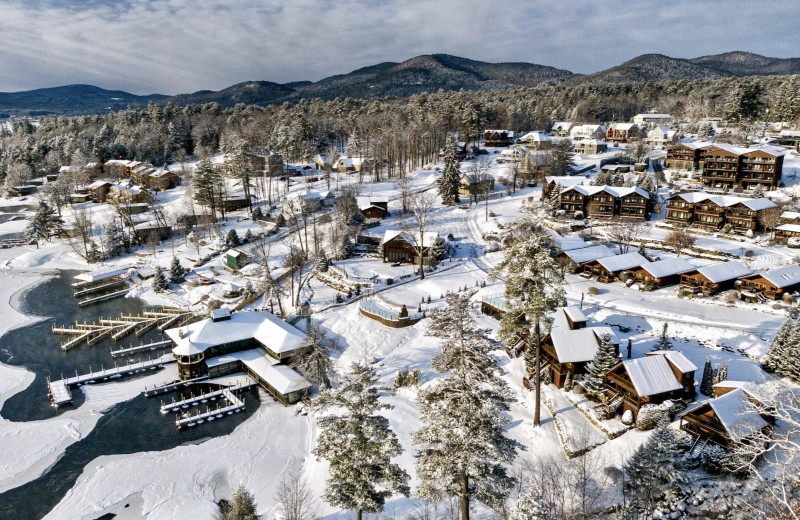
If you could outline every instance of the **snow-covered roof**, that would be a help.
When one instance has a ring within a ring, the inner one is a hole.
[[[117,268],[81,273],[75,276],[74,279],[83,282],[92,282],[108,278],[122,275],[128,272],[128,267],[123,268]]]
[[[780,216],[781,218],[789,220],[794,220],[800,218],[800,212],[786,211],[784,211]]]
[[[738,388],[714,399],[707,401],[733,441],[739,442],[756,433],[769,424],[757,413],[744,390]]]
[[[294,192],[290,193],[287,197],[289,199],[312,200],[321,200],[321,195],[318,191],[312,190],[308,190],[306,191],[302,191]]]
[[[569,129],[575,123],[569,122],[557,122],[553,124],[552,130],[565,129]]]
[[[689,203],[694,203],[701,202],[710,198],[711,197],[708,193],[702,192],[690,192],[686,193],[682,193],[672,196],[667,199],[670,201],[674,199],[679,198]]]
[[[800,232],[800,225],[796,224],[785,224],[781,225],[776,228],[777,230],[795,232]]]
[[[545,179],[547,184],[553,182],[557,184],[562,187],[568,187],[585,184],[589,181],[588,177],[584,176],[546,176]]]
[[[598,263],[610,272],[617,272],[634,267],[643,265],[649,263],[649,261],[637,252],[631,252],[625,254],[610,256],[597,259]]]
[[[551,139],[549,135],[543,132],[537,131],[532,132],[528,132],[518,139],[521,141],[539,142],[544,141],[550,141]]]
[[[779,137],[800,137],[800,130],[782,130],[778,133]]]
[[[665,356],[672,365],[682,373],[692,372],[698,370],[698,367],[691,362],[684,354],[678,351],[670,350],[660,350],[656,351],[652,351],[646,354],[648,356],[653,356],[660,355]]]
[[[742,277],[751,273],[752,271],[737,261],[727,261],[714,264],[697,269],[698,273],[706,278],[713,283],[718,283]]]
[[[104,186],[110,186],[113,184],[112,183],[108,181],[99,180],[93,182],[89,185],[88,186],[89,189],[96,189],[100,188]]]
[[[615,252],[606,246],[602,245],[566,251],[564,251],[564,254],[577,264],[579,264],[605,257],[613,256]]]
[[[268,355],[263,349],[256,348],[227,354],[206,360],[207,366],[212,367],[233,362],[239,360],[269,385],[283,395],[310,387],[310,383],[288,366],[279,364],[277,360]]]
[[[551,326],[551,330],[561,328],[566,329],[570,329],[568,318],[574,323],[581,322],[586,322],[587,318],[578,306],[569,306],[567,307],[559,307],[554,312],[553,321]]]
[[[623,361],[623,364],[636,391],[640,397],[650,396],[673,391],[678,390],[682,388],[665,356],[647,356],[647,357]]]
[[[695,268],[692,264],[685,259],[681,258],[671,258],[643,264],[642,268],[649,274],[655,278],[662,278],[668,276],[679,274],[692,270]]]
[[[645,198],[649,198],[649,192],[638,186],[631,187],[608,187],[610,192],[618,197],[624,197],[630,195],[634,193],[639,195]]]
[[[173,353],[177,355],[188,355],[201,353],[213,346],[250,339],[254,339],[274,353],[279,354],[292,351],[300,348],[304,341],[305,337],[303,333],[270,313],[245,311],[232,314],[230,320],[214,322],[211,317],[187,326],[169,329],[165,331],[174,344]]]
[[[635,123],[611,123],[610,128],[615,130],[622,131],[630,130],[632,127],[636,126]]]
[[[771,200],[767,198],[757,198],[755,199],[745,199],[742,203],[750,209],[754,211],[759,211],[772,208],[776,208],[777,204]]]
[[[618,344],[618,339],[614,334],[610,327],[588,327],[574,330],[563,327],[551,329],[551,338],[558,357],[559,362],[564,363],[586,362],[593,359],[598,349],[601,340],[607,333],[610,337],[613,344]]]
[[[576,236],[569,236],[565,237],[558,235],[556,238],[557,243],[562,251],[568,251],[576,249],[586,248],[587,244],[583,238]]]
[[[762,145],[757,147],[745,149],[745,154],[749,154],[757,152],[762,152],[766,153],[775,157],[780,157],[786,154],[785,150],[771,146],[767,145]]]
[[[397,237],[401,237],[409,243],[413,245],[417,243],[416,237],[409,234],[401,230],[386,230],[383,237],[382,244],[387,242]],[[425,248],[433,245],[435,241],[439,236],[438,232],[425,232],[423,235],[423,244]]]
[[[775,269],[771,269],[766,272],[761,273],[757,273],[774,285],[779,288],[783,288],[800,283],[800,265],[795,264]]]

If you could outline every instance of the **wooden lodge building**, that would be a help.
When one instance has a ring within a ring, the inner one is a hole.
[[[789,239],[792,238],[800,237],[800,224],[782,224],[775,229],[775,241],[779,243],[784,244],[788,243]]]
[[[495,180],[493,176],[489,174],[482,175],[468,174],[463,174],[459,180],[458,193],[461,195],[469,196],[471,200],[477,200],[479,196],[485,196],[495,190]]]
[[[381,245],[381,249],[384,262],[395,262],[413,264],[417,263],[417,257],[418,249],[415,239],[407,233],[397,230],[387,230],[384,235]],[[428,257],[431,248],[439,236],[437,232],[425,232],[423,236],[423,247],[422,251],[423,257]]]
[[[359,210],[365,219],[370,220],[380,220],[390,215],[388,208],[388,199],[383,198],[359,197],[357,203],[358,201]]]
[[[729,223],[736,232],[745,232],[749,230],[757,231],[763,228],[760,219],[762,212],[777,208],[777,204],[767,198],[747,198],[723,195],[713,196],[704,192],[690,192],[671,196],[667,200],[667,213],[665,220],[669,223],[679,226],[694,226],[711,229],[719,229]]]
[[[671,258],[652,262],[648,262],[625,270],[624,274],[632,278],[634,282],[644,286],[650,289],[655,289],[666,286],[676,284],[680,282],[681,274],[696,269],[693,265],[683,258]]]
[[[702,181],[704,186],[722,189],[733,189],[739,187],[745,189],[752,189],[759,185],[764,189],[774,189],[780,183],[784,156],[784,152],[770,147],[754,148],[740,148],[725,144],[714,144],[703,147],[701,156],[703,161]]]
[[[563,189],[559,195],[559,208],[568,213],[573,213],[577,211],[581,211],[590,218],[617,218],[629,220],[646,220],[648,215],[647,208],[650,194],[645,190],[638,187],[623,187],[576,185]]]
[[[702,151],[703,146],[707,146],[708,143],[676,143],[669,146],[667,150],[667,156],[665,162],[665,167],[680,170],[698,170],[703,166]]]
[[[483,134],[484,146],[489,147],[505,147],[514,144],[515,135],[513,131],[501,129],[486,129]]]
[[[644,137],[644,133],[640,129],[635,123],[612,123],[607,127],[606,137],[606,141],[614,143],[627,143]]]
[[[728,449],[732,449],[759,434],[767,434],[771,432],[774,420],[764,409],[755,396],[746,390],[746,386],[735,388],[726,388],[724,392],[717,394],[718,385],[715,385],[715,397],[681,414],[680,419],[680,429],[696,437],[703,438]]]
[[[558,185],[560,190],[561,190],[579,185],[589,185],[589,178],[586,176],[575,175],[577,176],[546,176],[542,188],[542,196],[543,200],[547,200],[550,196],[557,185]]]
[[[599,282],[608,283],[615,281],[623,271],[642,266],[650,262],[636,251],[624,254],[604,257],[589,261],[583,264],[583,271],[586,275],[591,276],[596,275]]]
[[[210,318],[185,326],[169,329],[164,332],[173,342],[173,354],[177,361],[180,381],[184,381],[207,375],[213,377],[244,370],[277,399],[285,405],[294,403],[306,396],[311,385],[297,373],[283,363],[306,353],[305,336],[302,332],[269,313],[247,311],[231,313],[226,309],[213,310]]]
[[[800,265],[795,264],[775,269],[771,269],[765,272],[759,272],[741,277],[741,283],[740,288],[745,296],[745,292],[753,294],[756,298],[759,295],[774,300],[778,300],[786,293],[791,293],[800,289]]]
[[[724,290],[733,289],[738,279],[751,274],[752,271],[737,261],[727,261],[695,269],[681,274],[680,289],[693,292],[699,292],[706,296],[710,296]]]
[[[643,358],[622,361],[607,373],[608,390],[606,402],[611,404],[609,413],[616,412],[621,405],[623,412],[629,410],[637,417],[640,408],[646,404],[660,404],[667,400],[692,400],[696,393],[694,375],[697,367],[679,351],[656,351],[649,353]]]

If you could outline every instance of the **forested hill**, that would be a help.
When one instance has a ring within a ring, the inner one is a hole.
[[[659,54],[644,54],[612,68],[592,74],[584,75],[553,67],[528,63],[489,63],[442,54],[417,56],[401,63],[387,62],[359,69],[346,74],[332,76],[316,82],[300,81],[283,84],[266,81],[250,81],[236,84],[219,91],[206,90],[173,96],[158,95],[138,96],[120,91],[111,91],[88,85],[75,85],[13,93],[0,93],[0,118],[10,115],[23,115],[103,113],[128,107],[141,107],[152,101],[177,105],[217,103],[224,109],[240,104],[267,105],[316,98],[327,100],[350,97],[363,99],[392,97],[403,98],[424,92],[449,91],[472,91],[558,85],[593,85],[678,80],[710,80],[731,77],[800,74],[800,58],[772,58],[740,51],[688,59],[678,59]]]

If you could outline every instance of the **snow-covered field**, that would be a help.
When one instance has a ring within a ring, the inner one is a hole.
[[[311,453],[317,435],[313,419],[301,406],[283,407],[265,396],[258,410],[230,435],[162,451],[100,457],[91,462],[48,518],[94,518],[108,512],[123,518],[179,519],[213,517],[218,503],[242,483],[253,493],[264,518],[275,518],[275,488],[288,470],[299,470],[319,497],[327,475],[326,463],[316,461]],[[753,359],[761,357],[787,312],[753,304],[728,305],[721,299],[680,300],[674,287],[643,293],[618,283],[602,284],[576,276],[567,276],[566,294],[573,303],[583,299],[589,320],[613,326],[623,345],[630,338],[635,358],[650,350],[663,323],[668,323],[675,346],[700,368],[709,357],[715,365],[727,362],[729,378],[760,382],[769,379]],[[484,234],[500,232],[519,215],[522,203],[540,198],[540,188],[524,188],[510,195],[499,185],[487,208],[495,215],[487,218],[484,202],[464,208],[435,208],[428,229],[444,236],[453,233],[453,261],[445,260],[441,269],[420,281],[412,277],[388,287],[378,281],[413,274],[412,266],[392,266],[378,258],[356,257],[335,264],[353,280],[376,279],[381,299],[391,304],[430,309],[442,305],[445,292],[482,287],[479,294],[503,293],[502,281],[488,276],[503,252],[485,254]],[[549,386],[545,391],[550,406],[542,406],[542,425],[533,428],[533,394],[522,387],[524,364],[498,350],[495,358],[516,398],[509,411],[508,435],[526,447],[519,459],[532,461],[551,456],[566,457],[565,446],[572,452],[591,450],[618,465],[621,458],[643,442],[649,434],[634,429],[612,439],[584,415],[562,391]],[[302,294],[310,298],[315,320],[341,341],[345,351],[334,361],[338,372],[344,372],[352,361],[374,362],[380,381],[390,388],[399,369],[420,369],[422,387],[438,377],[429,364],[439,341],[425,335],[428,319],[402,329],[388,328],[360,314],[357,303],[335,305],[336,290],[314,279]],[[53,419],[16,424],[0,418],[0,492],[21,485],[46,471],[69,445],[85,437],[108,406],[133,398],[146,386],[170,379],[170,373],[160,372],[136,381],[96,385],[85,389],[86,403]],[[14,295],[42,280],[54,268],[89,268],[64,240],[0,250],[0,333],[31,322],[12,307]],[[132,293],[154,304],[195,305],[204,297],[221,299],[224,286],[258,281],[254,272],[249,276],[226,273],[218,256],[196,272],[219,283],[181,289],[163,296],[156,295],[145,281]],[[412,489],[416,483],[411,433],[419,428],[415,388],[404,388],[384,399],[394,407],[385,413],[405,450],[398,462],[412,477]],[[217,248],[218,239],[209,237],[199,252],[180,237],[159,245],[154,256],[150,248],[106,262],[108,266],[125,266],[138,262],[167,268],[175,255],[185,267]],[[766,268],[791,263],[795,255],[789,249],[713,237],[699,237],[696,246],[742,256],[745,248],[754,251],[752,268]],[[363,186],[362,193],[388,197],[393,216],[368,232],[378,234],[399,226],[400,201],[392,180]],[[34,376],[23,369],[0,365],[0,404],[30,383]],[[220,234],[234,228],[241,238],[247,230],[262,230],[241,211],[230,216]],[[415,500],[396,496],[388,502],[386,512],[398,518],[415,510]],[[409,174],[415,190],[435,187],[436,173],[427,169]],[[183,187],[158,195],[169,211],[176,211],[185,203]],[[270,255],[275,267],[281,268],[287,252],[286,240],[276,239]],[[107,205],[86,204],[96,222],[106,224],[112,213]],[[497,332],[498,322],[477,312],[478,295],[475,315],[480,325]],[[328,520],[348,517],[345,513],[323,504],[321,510]],[[649,240],[663,239],[666,231],[650,225],[646,232]],[[19,220],[0,224],[0,234],[19,231]],[[492,172],[497,178],[510,175],[506,166],[494,165]],[[589,294],[590,285],[601,289],[596,297]],[[325,189],[328,183],[319,180],[314,189]],[[355,181],[354,176],[342,176],[341,183]],[[479,518],[489,518],[488,512],[479,509]],[[664,259],[672,253],[653,251]],[[293,191],[307,188],[303,185],[293,185]],[[250,307],[264,307],[259,299]],[[582,158],[595,163],[600,157]]]

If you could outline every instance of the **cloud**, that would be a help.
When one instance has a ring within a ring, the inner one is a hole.
[[[246,80],[294,81],[319,79],[385,61],[401,61],[420,54],[445,53],[486,61],[526,61],[582,72],[598,71],[644,53],[656,52],[676,57],[690,57],[734,50],[747,50],[777,57],[791,57],[800,46],[800,34],[793,26],[800,10],[794,3],[706,0],[616,2],[535,0],[500,2],[477,0],[143,0],[94,0],[87,2],[0,0],[0,91],[12,91],[75,83],[87,83],[139,93],[159,92],[169,94],[221,88]]]

